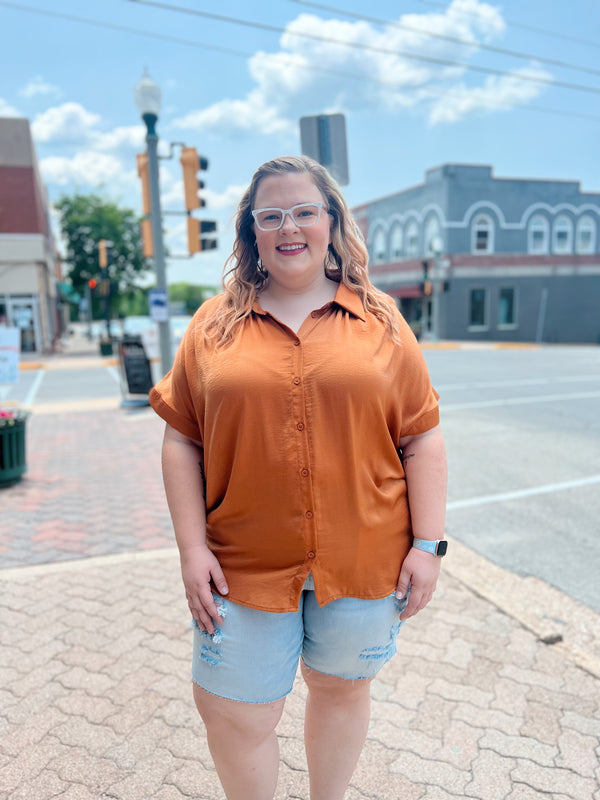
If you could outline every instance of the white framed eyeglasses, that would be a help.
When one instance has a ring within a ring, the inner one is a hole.
[[[304,203],[298,204],[288,209],[283,209],[274,207],[270,208],[256,209],[251,211],[256,224],[260,230],[267,231],[280,229],[283,225],[286,215],[290,216],[295,225],[299,227],[307,227],[316,224],[320,219],[323,203],[319,202],[315,203]]]

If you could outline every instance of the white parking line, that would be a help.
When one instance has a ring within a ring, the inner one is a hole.
[[[121,381],[120,373],[119,372],[115,366],[111,365],[110,365],[106,367],[106,370],[111,376],[114,379],[116,383],[120,385]]]
[[[567,400],[589,399],[593,398],[600,397],[600,391],[585,392],[558,394],[536,395],[506,398],[483,401],[478,401],[463,403],[440,403],[440,409],[442,413],[449,411],[458,411],[471,409],[497,407],[540,403]]]
[[[33,405],[36,396],[40,386],[45,376],[45,370],[42,369],[38,370],[33,382],[22,404],[27,407]]]
[[[461,500],[447,503],[446,507],[448,511],[459,509],[523,498],[581,487],[600,483],[600,475],[595,475],[584,478],[558,483],[545,485],[531,488]]]
[[[597,374],[591,373],[590,374],[578,376],[566,376],[539,378],[528,378],[508,380],[482,381],[464,382],[460,383],[436,384],[436,389],[441,392],[445,391],[468,390],[486,388],[496,388],[526,386],[536,386],[557,383],[597,382],[600,381],[600,373]]]

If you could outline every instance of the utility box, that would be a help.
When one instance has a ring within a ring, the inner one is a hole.
[[[345,116],[339,113],[326,115],[308,116],[300,118],[300,133],[302,154],[310,157],[322,164],[340,185],[347,185],[349,181]]]

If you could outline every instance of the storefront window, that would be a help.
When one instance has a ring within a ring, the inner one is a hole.
[[[511,287],[500,288],[498,307],[498,327],[512,327],[516,325],[515,302],[515,289]]]
[[[484,288],[470,289],[469,318],[469,328],[473,329],[487,327],[487,292]]]

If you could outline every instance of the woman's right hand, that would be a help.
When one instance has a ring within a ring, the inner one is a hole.
[[[198,545],[186,549],[180,552],[182,576],[189,608],[191,613],[201,630],[210,634],[214,633],[215,623],[219,624],[222,620],[211,590],[211,579],[220,594],[226,595],[229,590],[225,578],[218,561],[212,552],[204,545]]]

